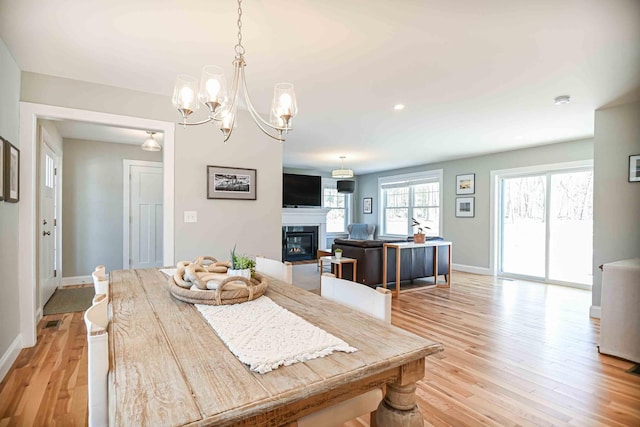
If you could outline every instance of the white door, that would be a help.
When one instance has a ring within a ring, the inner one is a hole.
[[[131,164],[129,168],[130,220],[130,247],[129,268],[150,268],[163,266],[163,171],[162,164],[151,165],[149,161],[144,165]]]
[[[39,187],[39,204],[40,208],[39,229],[39,279],[40,305],[43,306],[53,294],[58,286],[60,279],[57,273],[56,257],[57,251],[57,237],[56,198],[58,158],[51,148],[42,140],[40,150]]]

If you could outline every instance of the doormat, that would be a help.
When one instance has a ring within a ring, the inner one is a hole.
[[[90,307],[95,294],[94,287],[67,288],[60,288],[55,291],[53,295],[45,305],[43,310],[43,314],[46,315],[84,311]]]
[[[640,376],[640,364],[637,364],[633,366],[633,367],[626,371],[626,372],[630,373],[634,375]]]

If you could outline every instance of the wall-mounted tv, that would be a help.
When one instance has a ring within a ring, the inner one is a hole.
[[[319,176],[302,175],[283,173],[283,207],[318,207],[322,206],[322,178]]]

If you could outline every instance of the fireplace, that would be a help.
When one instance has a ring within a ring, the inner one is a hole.
[[[318,226],[283,226],[282,257],[283,261],[289,261],[312,260],[316,258],[318,247]]]

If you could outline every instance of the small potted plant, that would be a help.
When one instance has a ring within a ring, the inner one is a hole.
[[[334,255],[336,259],[340,259],[342,256],[343,250],[339,248],[338,248],[334,250]]]
[[[227,276],[240,276],[248,278],[251,278],[255,271],[255,261],[245,255],[240,254],[236,254],[236,247],[234,244],[234,248],[231,251],[231,267],[227,271]]]
[[[414,243],[425,243],[425,238],[424,229],[430,229],[430,227],[421,225],[416,219],[412,217],[411,219],[413,223],[412,224],[413,227],[417,227],[417,233],[414,233]]]

